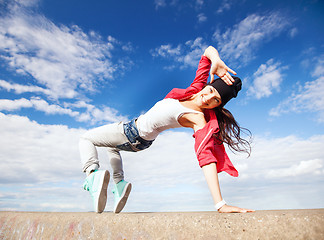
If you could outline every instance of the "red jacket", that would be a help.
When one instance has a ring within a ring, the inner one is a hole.
[[[202,167],[211,163],[216,163],[217,168],[217,172],[225,171],[232,176],[236,177],[238,176],[238,172],[233,165],[228,156],[225,150],[223,143],[219,142],[214,136],[219,130],[218,122],[214,110],[205,110],[204,113],[207,123],[205,127],[195,132],[193,135],[195,139],[195,150],[200,167]],[[196,76],[193,82],[187,89],[183,89],[175,88],[170,91],[165,98],[171,98],[181,100],[185,100],[189,98],[194,94],[198,93],[207,83],[208,78],[211,65],[211,61],[206,57],[202,56],[197,69]]]

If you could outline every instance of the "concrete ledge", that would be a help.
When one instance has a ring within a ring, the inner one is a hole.
[[[311,210],[289,210],[267,211],[258,211],[254,213],[242,214],[220,214],[216,212],[194,212],[172,213],[128,213],[114,214],[109,212],[105,212],[101,214],[91,213],[53,213],[31,212],[0,212],[0,239],[187,239],[288,239],[324,239],[324,209],[315,209]]]

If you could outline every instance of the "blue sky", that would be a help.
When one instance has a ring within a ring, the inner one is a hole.
[[[131,119],[146,111],[175,87],[186,88],[193,80],[199,59],[205,48],[211,45],[218,49],[221,57],[238,75],[243,81],[243,88],[237,99],[228,103],[227,108],[234,114],[240,125],[249,129],[253,133],[252,155],[249,159],[243,154],[228,153],[241,175],[236,179],[220,173],[220,179],[223,195],[230,204],[257,209],[310,208],[323,208],[324,153],[324,47],[323,42],[324,4],[320,1],[277,1],[197,0],[181,1],[177,0],[133,1],[96,1],[0,0],[0,164],[2,171],[0,178],[0,210],[65,211],[92,211],[91,198],[81,188],[84,176],[81,170],[78,149],[78,137],[88,129],[109,123]],[[132,195],[124,211],[205,211],[213,210],[212,200],[194,154],[192,131],[177,129],[161,134],[151,148],[140,153],[124,153],[124,162],[126,177],[134,186]],[[111,170],[104,149],[99,149],[102,168]],[[112,209],[112,194],[109,193],[107,211]]]

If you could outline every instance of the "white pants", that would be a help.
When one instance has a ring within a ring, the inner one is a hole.
[[[121,121],[120,123],[116,123],[102,126],[97,128],[92,129],[86,132],[80,139],[79,144],[81,159],[83,166],[83,171],[89,175],[91,171],[99,168],[99,164],[98,155],[96,147],[106,147],[108,152],[108,158],[109,156],[111,166],[113,170],[113,177],[115,184],[124,179],[124,175],[121,155],[117,146],[124,144],[128,142],[128,140],[124,133],[123,124]]]

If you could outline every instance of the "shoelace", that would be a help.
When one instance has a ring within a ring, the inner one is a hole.
[[[119,191],[117,189],[113,189],[112,192],[116,197],[120,197]]]
[[[84,190],[85,190],[89,191],[90,189],[88,185],[88,183],[86,180],[83,185]]]

